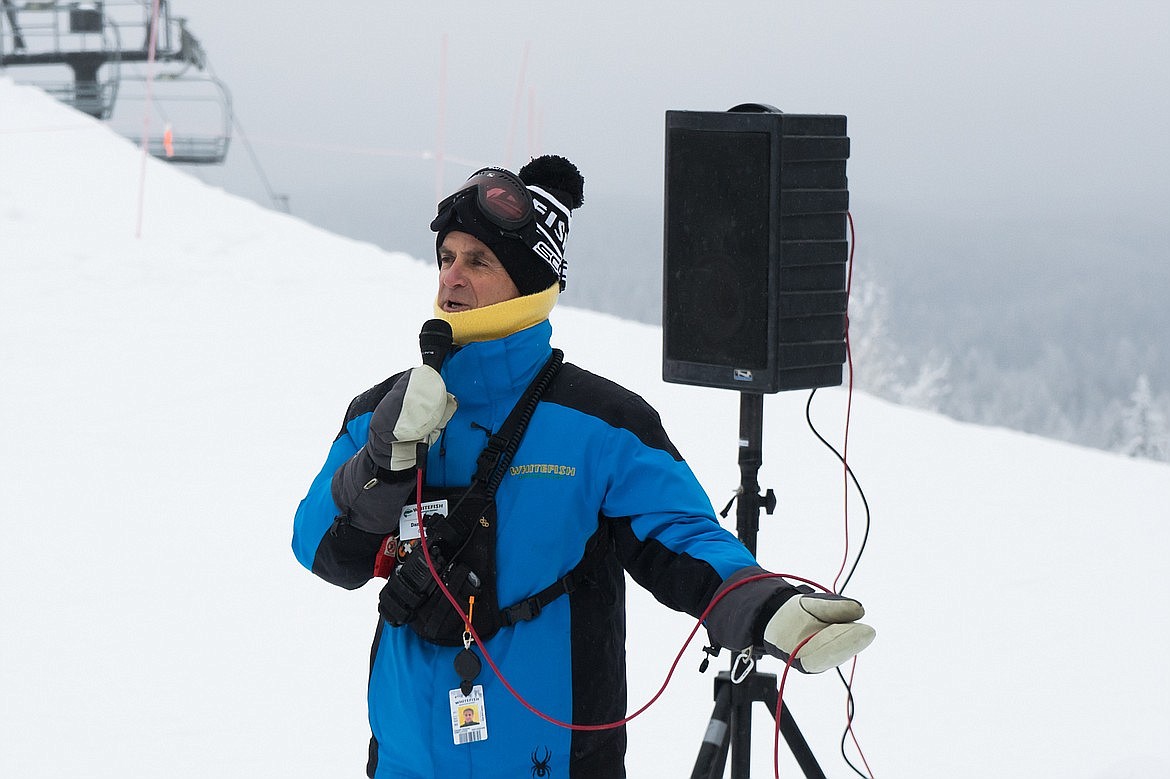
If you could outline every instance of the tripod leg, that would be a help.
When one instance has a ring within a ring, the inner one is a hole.
[[[801,769],[807,779],[826,779],[826,778],[786,703],[782,703],[780,713],[780,732]],[[764,700],[774,719],[777,715],[776,708],[776,698]]]
[[[718,779],[723,776],[729,745],[729,724],[731,693],[731,685],[719,678],[716,682],[717,689],[715,705],[690,779]]]
[[[731,716],[731,779],[749,779],[751,770],[751,744],[752,700],[750,685],[739,684],[732,695]]]

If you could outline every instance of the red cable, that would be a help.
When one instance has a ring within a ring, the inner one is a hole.
[[[850,244],[846,288],[845,344],[848,368],[847,403],[842,452],[843,477],[844,483],[844,552],[841,565],[834,580],[833,592],[837,594],[840,578],[848,564],[850,543],[849,524],[849,482],[848,449],[854,382],[854,370],[849,329],[848,303],[850,299],[851,293],[855,240],[854,225],[851,213],[846,211],[850,233]]]
[[[870,767],[853,728],[853,718],[852,707],[850,704],[847,714],[847,730],[862,761],[865,766],[867,772],[872,779],[873,773]],[[857,664],[857,656],[854,656],[851,667],[848,685],[851,695],[853,681]]]
[[[781,736],[780,727],[783,708],[783,695],[788,673],[797,654],[816,634],[814,633],[799,643],[794,649],[786,663],[778,687],[774,729],[773,765],[775,779],[779,779],[779,741]]]
[[[850,335],[849,318],[847,310],[846,316],[845,338],[848,369],[847,404],[842,451],[842,458],[844,485],[844,519],[845,551],[841,567],[834,581],[834,592],[838,592],[838,582],[848,563],[850,541],[849,530],[849,481],[848,448],[854,385],[854,369]],[[854,656],[848,681],[846,685],[848,692],[847,731],[870,777],[874,776],[860,745],[853,727],[852,704],[852,685],[858,658]],[[846,212],[850,235],[850,244],[846,288],[847,309],[851,294],[855,247],[855,227],[851,212]]]
[[[717,595],[709,604],[701,615],[674,659],[661,686],[648,702],[621,720],[609,723],[587,725],[564,722],[542,712],[527,701],[511,684],[503,674],[481,640],[461,607],[439,576],[434,566],[428,546],[423,518],[422,502],[423,473],[421,468],[417,470],[416,489],[416,506],[420,532],[420,544],[433,579],[464,623],[483,655],[484,659],[500,681],[512,696],[534,715],[554,725],[571,730],[592,731],[612,729],[626,724],[650,708],[661,696],[670,682],[683,654],[714,606],[732,591],[751,582],[773,578],[783,578],[796,580],[826,592],[828,591],[824,586],[810,580],[790,574],[766,573],[746,577]]]

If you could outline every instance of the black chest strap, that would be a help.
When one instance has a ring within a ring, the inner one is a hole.
[[[552,353],[541,372],[531,382],[525,393],[496,433],[490,435],[486,446],[477,459],[477,467],[472,481],[484,485],[487,498],[493,497],[518,448],[541,397],[558,372],[563,362],[563,351],[553,348]]]
[[[478,457],[476,471],[469,486],[455,499],[448,514],[427,520],[426,539],[437,571],[452,594],[463,604],[470,594],[476,596],[475,623],[484,640],[498,630],[500,610],[495,596],[495,518],[494,495],[516,452],[542,395],[563,364],[563,352],[554,348],[550,357],[496,433],[490,435],[487,445]],[[454,645],[462,642],[463,623],[437,586],[424,554],[415,550],[390,576],[379,597],[379,611],[385,620],[395,626],[410,624],[422,637],[436,643]]]
[[[588,540],[581,559],[573,569],[555,582],[534,595],[516,604],[500,610],[501,626],[511,626],[518,622],[531,620],[539,616],[543,609],[562,595],[569,594],[588,579],[593,570],[611,549],[612,543],[607,522],[603,519],[598,529]]]

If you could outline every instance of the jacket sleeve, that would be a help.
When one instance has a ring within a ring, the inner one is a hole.
[[[368,438],[371,416],[378,403],[403,374],[399,372],[353,399],[348,407],[342,427],[331,447],[325,462],[295,513],[292,546],[297,560],[306,568],[329,582],[348,589],[357,589],[373,577],[376,557],[385,536],[364,531],[353,526],[346,511],[339,507],[333,496],[333,480],[337,470],[363,448]]]
[[[375,559],[382,541],[382,536],[366,532],[352,526],[334,501],[331,487],[334,473],[362,447],[368,426],[368,413],[349,420],[333,443],[324,464],[297,509],[294,519],[292,546],[296,558],[304,567],[333,584],[349,589],[361,587],[373,576]]]
[[[667,606],[699,618],[718,593],[721,597],[708,616],[706,624],[713,640],[723,646],[738,650],[758,642],[768,618],[796,589],[779,577],[762,578],[736,588],[735,583],[754,575],[767,574],[737,537],[719,524],[710,501],[687,464],[670,442],[655,411],[637,396],[623,404],[626,408],[620,425],[612,430],[607,453],[610,482],[604,498],[603,514],[616,519],[614,532],[617,552],[630,576]]]

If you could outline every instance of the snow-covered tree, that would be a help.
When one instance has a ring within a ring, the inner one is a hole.
[[[899,403],[913,407],[931,410],[941,410],[944,401],[950,392],[949,378],[950,370],[950,360],[932,351],[919,366],[917,374],[911,381],[901,384],[897,391],[897,399]]]
[[[1146,374],[1141,374],[1129,399],[1129,404],[1123,409],[1119,424],[1120,432],[1116,449],[1130,457],[1163,460],[1170,459],[1170,426],[1151,389],[1150,382]]]
[[[882,285],[870,282],[855,290],[850,301],[850,342],[856,375],[857,386],[875,395],[908,406],[938,411],[949,390],[950,359],[934,350],[916,360],[909,359],[901,345],[892,338],[889,326],[889,305],[887,293]]]
[[[889,306],[885,289],[876,282],[854,286],[849,303],[849,325],[850,343],[857,386],[878,396],[894,399],[895,391],[901,382],[901,375],[905,370],[905,358],[891,340],[888,326]]]

